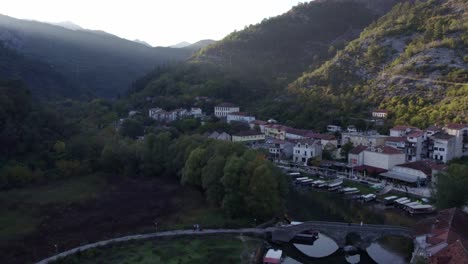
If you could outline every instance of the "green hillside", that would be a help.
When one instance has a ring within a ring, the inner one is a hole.
[[[400,124],[409,124],[424,127],[434,123],[455,122],[468,122],[468,104],[468,36],[468,2],[461,0],[432,0],[413,4],[407,3],[396,5],[393,10],[363,31],[360,37],[349,44],[332,59],[323,64],[320,68],[306,73],[290,85],[290,91],[302,99],[305,105],[314,105],[319,104],[332,110],[327,113],[330,117],[351,112],[366,114],[374,107],[390,110],[393,120]]]
[[[232,33],[223,39],[201,50],[186,63],[173,67],[158,69],[135,83],[131,90],[132,102],[135,107],[149,106],[147,97],[155,97],[152,103],[167,107],[182,105],[189,105],[193,98],[200,95],[215,98],[219,101],[229,101],[240,104],[243,108],[265,118],[273,116],[285,121],[296,122],[290,115],[293,111],[284,111],[285,108],[295,107],[295,101],[291,102],[291,95],[286,92],[287,85],[298,77],[305,71],[319,67],[322,63],[331,58],[350,41],[358,36],[363,29],[392,7],[396,0],[380,0],[371,2],[364,0],[350,0],[348,1],[316,1],[300,4],[283,15],[263,20],[260,24],[247,26],[244,30]]]

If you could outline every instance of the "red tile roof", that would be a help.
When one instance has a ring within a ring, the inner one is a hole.
[[[391,130],[406,131],[407,129],[414,130],[412,129],[417,129],[416,127],[410,126],[398,125],[400,126],[396,126],[392,128],[391,129]]]
[[[386,143],[387,141],[392,142],[406,142],[406,137],[389,137],[385,138]]]
[[[361,153],[365,150],[367,149],[367,147],[362,145],[360,145],[355,147],[348,153],[351,154],[357,155]]]
[[[293,135],[298,135],[306,137],[309,133],[313,133],[313,132],[309,130],[299,129],[292,128],[288,127],[286,127],[285,131],[287,132],[285,133],[295,134]]]
[[[263,135],[263,133],[253,130],[244,130],[246,131],[242,131],[238,133],[234,134],[234,136],[241,136],[239,137],[252,136]]]
[[[378,146],[374,148],[368,148],[367,151],[369,151],[386,154],[391,155],[398,154],[402,154],[402,152],[398,149],[388,146]]]
[[[466,246],[461,240],[457,240],[446,247],[429,258],[429,263],[432,264],[468,264],[468,250]]]
[[[437,170],[438,171],[443,170],[445,166],[441,166],[432,161],[427,160],[423,160],[419,161],[411,162],[397,165],[395,166],[409,168],[421,171],[427,175],[428,176],[432,176],[433,172],[433,170]]]
[[[406,136],[410,137],[420,137],[424,135],[424,132],[422,131],[414,131],[412,132]]]
[[[450,123],[452,124],[448,124],[447,123],[446,128],[450,129],[459,130],[465,128],[467,128],[468,126],[468,124],[462,124],[454,123]]]
[[[468,214],[457,208],[453,208],[440,211],[436,217],[428,219],[418,222],[415,228],[415,235],[423,235],[427,233],[426,242],[430,244],[435,245],[445,242],[449,245],[460,241],[462,246],[465,251],[468,244]],[[446,262],[449,263],[466,263],[464,262]],[[435,256],[444,251],[443,250],[434,255]],[[436,263],[444,263],[442,262],[433,262]],[[439,256],[445,256],[443,254]]]
[[[332,140],[336,140],[336,137],[333,135],[324,134],[314,133],[308,133],[307,136],[308,137],[315,139]]]

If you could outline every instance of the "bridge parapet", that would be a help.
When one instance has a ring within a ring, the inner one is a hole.
[[[390,235],[402,236],[407,237],[411,237],[411,229],[399,226],[379,225],[367,225],[353,224],[334,222],[329,222],[312,221],[308,222],[305,222],[301,224],[280,227],[272,230],[272,242],[289,243],[297,234],[310,230],[316,230],[334,239],[338,246],[343,247],[346,245],[346,238],[348,234],[355,233],[359,235],[362,241],[361,246],[368,245],[372,242],[383,236]]]

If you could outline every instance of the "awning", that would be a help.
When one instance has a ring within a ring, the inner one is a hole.
[[[398,172],[388,171],[390,172],[385,172],[380,174],[380,176],[398,180],[410,183],[415,183],[419,180],[424,180],[427,178],[416,177],[416,176],[404,173]]]

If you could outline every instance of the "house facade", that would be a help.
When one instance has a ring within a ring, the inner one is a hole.
[[[258,120],[254,120],[250,122],[249,125],[251,129],[256,129],[257,126],[259,130],[261,131],[259,132],[265,133],[265,127],[268,123],[266,121]]]
[[[263,141],[265,140],[265,136],[263,133],[255,131],[256,130],[245,130],[247,131],[242,131],[236,134],[232,135],[232,141],[235,142],[258,142]]]
[[[233,104],[229,103],[223,103],[214,107],[214,112],[215,116],[219,118],[226,117],[229,113],[238,112],[240,111],[240,108],[237,106]]]
[[[446,163],[456,157],[455,155],[457,147],[456,142],[456,137],[442,132],[440,132],[435,134],[430,137],[429,148],[429,157],[436,161]]]
[[[419,130],[418,128],[410,126],[406,126],[400,125],[401,126],[396,126],[390,129],[390,136],[393,137],[404,137],[408,134],[414,131]]]
[[[306,166],[309,159],[318,157],[320,159],[322,155],[322,148],[321,144],[317,141],[310,139],[301,139],[303,140],[298,140],[293,149],[293,161],[297,163],[300,163]]]
[[[372,112],[372,116],[376,118],[387,118],[389,112],[388,111],[388,110],[381,109],[377,109]]]
[[[358,145],[369,146],[373,146],[384,145],[385,141],[387,138],[387,136],[381,135],[360,133],[354,132],[352,133],[342,133],[342,145],[343,145],[349,142],[353,143],[354,146],[360,146]]]
[[[233,112],[227,114],[227,123],[231,123],[232,121],[239,122],[249,123],[255,120],[255,117],[243,112]]]
[[[465,156],[468,156],[468,124],[449,124],[444,127],[444,131],[448,134],[454,136],[455,136],[455,140],[456,148],[454,153],[454,157],[457,158]]]

